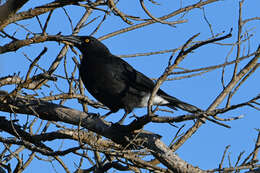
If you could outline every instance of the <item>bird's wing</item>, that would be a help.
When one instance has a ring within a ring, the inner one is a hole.
[[[121,68],[116,68],[121,71],[117,73],[120,74],[120,80],[123,80],[125,84],[129,86],[137,91],[152,92],[154,88],[155,84],[152,80],[140,72],[139,72],[126,62],[121,59],[117,58],[117,62],[116,64],[120,65]],[[157,93],[157,95],[170,102],[165,106],[168,106],[174,110],[176,106],[177,107],[186,111],[194,113],[195,112],[201,111],[200,109],[194,106],[184,102],[174,97],[169,95],[162,90],[160,88]]]
[[[151,92],[153,89],[155,85],[153,81],[149,78],[140,72],[139,72],[136,70],[130,65],[126,62],[122,60],[121,62],[122,62],[121,64],[123,68],[121,69],[123,69],[121,74],[122,74],[121,78],[126,82],[127,82],[130,87],[131,85],[131,87],[141,91],[146,91]]]
[[[113,63],[119,65],[121,68],[114,67],[114,69],[118,69],[117,74],[120,74],[120,80],[124,80],[125,83],[136,89],[141,91],[145,91],[152,92],[154,88],[155,84],[153,81],[142,73],[136,70],[129,64],[125,61],[120,58],[116,57],[117,61],[117,63]],[[160,89],[158,91],[159,96],[160,95],[165,96],[165,98],[170,98],[172,97]],[[173,96],[172,99],[175,99]]]

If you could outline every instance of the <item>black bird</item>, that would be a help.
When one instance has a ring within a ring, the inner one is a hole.
[[[109,108],[112,112],[116,112],[120,109],[125,109],[125,116],[131,112],[135,107],[144,107],[148,105],[148,101],[155,84],[151,79],[136,70],[124,60],[112,54],[106,46],[94,37],[88,36],[60,36],[61,41],[65,42],[78,48],[82,53],[83,57],[79,68],[80,76],[86,88],[92,96]],[[173,109],[179,108],[192,113],[199,112],[200,109],[167,94],[163,90],[159,89],[153,101],[153,105],[162,105],[167,106]]]

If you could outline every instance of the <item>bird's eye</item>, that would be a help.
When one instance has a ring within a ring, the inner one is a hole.
[[[86,38],[85,41],[85,43],[89,43],[90,41],[90,39]]]

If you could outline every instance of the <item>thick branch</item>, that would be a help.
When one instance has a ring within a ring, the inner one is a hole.
[[[27,2],[29,1],[27,0],[18,0],[20,1],[12,0],[7,0],[6,3],[1,6],[0,7],[0,31],[3,27],[2,25],[6,22],[8,18],[11,18],[9,17],[13,15]]]
[[[149,149],[155,157],[159,160],[166,166],[170,169],[175,172],[180,172],[190,170],[193,172],[192,170],[196,170],[195,172],[203,172],[200,170],[190,165],[186,162],[182,160],[176,155],[164,144],[159,140],[160,136],[143,130],[139,131],[130,132],[125,126],[116,126],[101,119],[95,114],[89,114],[76,110],[63,106],[39,100],[40,99],[29,98],[18,96],[14,98],[7,95],[2,95],[4,96],[0,96],[0,111],[8,112],[12,113],[29,114],[33,115],[45,120],[60,121],[76,125],[80,125],[86,128],[112,140],[124,146],[128,146],[131,147],[133,143],[135,147],[136,146],[143,146]]]

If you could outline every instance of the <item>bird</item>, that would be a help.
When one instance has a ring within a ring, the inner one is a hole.
[[[114,113],[121,109],[124,109],[125,113],[123,117],[132,112],[134,108],[145,107],[148,105],[148,101],[155,86],[155,84],[152,80],[142,73],[133,68],[132,66],[121,58],[111,53],[107,46],[97,39],[92,36],[61,36],[60,34],[59,40],[64,43],[71,45],[79,49],[82,54],[82,58],[79,67],[79,74],[86,88],[91,95],[100,102],[110,109],[110,113]],[[161,89],[159,89],[154,97],[152,105],[166,106],[175,110],[178,108],[191,113],[196,113],[201,111],[200,109],[192,105],[182,101],[168,94]]]

